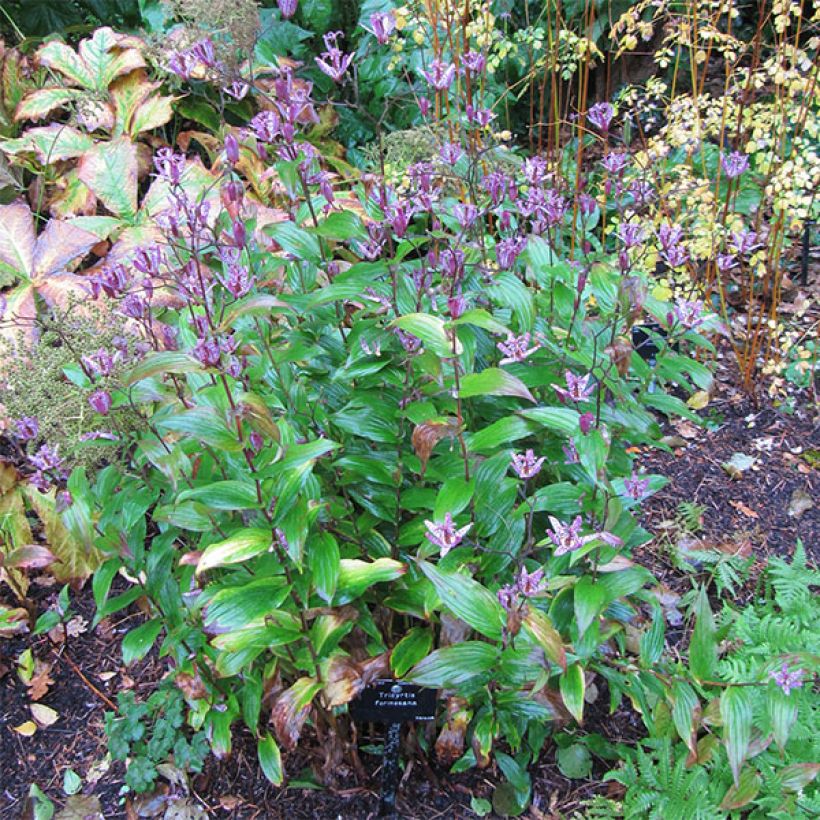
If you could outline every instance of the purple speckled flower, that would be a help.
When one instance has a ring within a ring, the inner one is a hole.
[[[455,165],[464,154],[462,147],[458,144],[449,142],[443,145],[439,151],[439,155],[444,162],[450,165]]]
[[[225,136],[224,145],[225,153],[227,161],[232,165],[234,165],[238,162],[240,157],[239,148],[239,144],[236,138],[233,134],[230,133]]]
[[[430,85],[438,91],[443,91],[449,88],[455,78],[456,72],[456,68],[454,64],[450,63],[446,63],[435,58],[431,63],[429,70],[422,70],[421,73]]]
[[[726,175],[729,179],[733,179],[739,177],[746,171],[749,166],[749,160],[748,156],[740,152],[735,151],[727,155],[721,154],[721,165]]]
[[[700,300],[693,301],[679,300],[674,306],[674,312],[675,316],[682,326],[687,329],[693,329],[703,323],[704,319],[702,315],[704,307],[704,303]]]
[[[515,453],[511,456],[511,466],[515,473],[523,480],[527,480],[536,476],[541,470],[546,457],[536,458],[533,449],[527,449],[523,454]]]
[[[496,346],[504,356],[500,361],[500,364],[507,364],[517,362],[522,362],[537,351],[541,347],[537,341],[530,347],[531,335],[528,331],[518,336],[513,334],[509,334],[505,342],[498,342]]]
[[[613,546],[618,546],[622,544],[621,538],[607,532],[598,532],[583,536],[579,534],[583,523],[580,515],[575,518],[571,524],[566,524],[552,516],[548,516],[553,529],[547,530],[547,534],[552,541],[556,548],[554,553],[556,557],[580,549],[592,541],[601,540]]]
[[[154,166],[158,176],[171,185],[176,186],[180,184],[185,169],[186,159],[184,154],[174,152],[171,148],[166,146],[159,149],[154,157]]]
[[[624,244],[627,249],[633,248],[638,246],[644,241],[645,235],[643,227],[635,223],[624,222],[618,225],[618,235],[620,239]]]
[[[770,677],[781,689],[786,696],[790,695],[791,690],[801,688],[803,684],[804,671],[798,668],[790,672],[787,663],[784,662],[779,670],[774,670],[769,673]]]
[[[463,54],[461,58],[461,62],[465,69],[466,69],[472,73],[479,73],[483,71],[486,65],[486,59],[483,53],[479,52],[468,51]]]
[[[595,418],[594,414],[590,412],[586,412],[579,417],[579,426],[580,430],[583,435],[588,435],[595,425]]]
[[[663,223],[658,230],[658,238],[663,249],[667,251],[679,244],[683,236],[683,229],[679,225]]]
[[[316,63],[322,72],[338,83],[342,81],[353,60],[353,54],[345,54],[337,47],[337,41],[342,35],[341,31],[327,32],[323,37],[326,49],[320,56],[315,58]]]
[[[506,612],[512,611],[517,601],[517,591],[515,587],[511,585],[506,585],[497,590],[497,600]]]
[[[436,522],[428,520],[424,522],[427,529],[426,537],[434,544],[440,548],[440,554],[442,558],[452,549],[460,544],[464,536],[471,528],[473,524],[468,524],[461,528],[455,528],[452,516],[449,512],[445,514],[444,522]]]
[[[277,5],[283,19],[288,20],[294,16],[298,7],[298,0],[277,0]]]
[[[453,320],[457,319],[467,310],[467,301],[460,293],[447,299],[447,305],[448,313]]]
[[[216,61],[214,45],[210,38],[205,38],[197,42],[190,48],[190,53],[199,62],[207,67],[212,68],[216,66]]]
[[[566,400],[577,402],[583,401],[590,398],[594,390],[594,385],[590,384],[591,374],[587,374],[581,377],[577,376],[571,371],[567,370],[565,376],[567,387],[565,388],[555,384],[551,385],[559,395]]]
[[[608,173],[616,176],[622,173],[629,163],[629,155],[625,152],[608,152],[601,161],[601,164]]]
[[[758,234],[754,231],[746,229],[733,233],[733,243],[738,253],[743,254],[747,254],[761,246],[758,240]]]
[[[110,411],[112,404],[112,400],[110,394],[105,390],[97,390],[90,395],[88,401],[93,410],[101,415],[107,415]]]
[[[378,13],[371,14],[369,19],[371,28],[365,29],[375,36],[380,45],[386,45],[396,29],[396,23],[395,18],[392,12]]]
[[[33,416],[24,416],[14,422],[14,434],[17,439],[21,441],[29,441],[35,439],[39,433],[39,423],[37,418]]]
[[[569,465],[580,463],[580,459],[574,440],[570,439],[566,445],[562,445],[562,448],[565,458],[564,464]]]
[[[281,125],[281,120],[278,114],[274,111],[267,110],[257,113],[251,120],[249,124],[251,129],[258,140],[267,143],[271,143],[275,141],[280,133]]]
[[[457,202],[453,209],[453,213],[462,229],[467,229],[475,223],[479,215],[479,210],[473,203],[465,202]]]
[[[544,568],[538,568],[530,574],[523,565],[519,571],[515,584],[515,588],[523,597],[533,597],[546,589],[546,582],[544,578]]]
[[[496,246],[496,257],[500,268],[506,270],[512,268],[516,260],[525,249],[527,245],[527,241],[526,237],[509,237],[499,241]]]
[[[223,89],[229,96],[238,101],[244,99],[250,89],[249,84],[241,80],[235,80]]]
[[[587,113],[587,118],[597,129],[603,133],[607,133],[615,113],[612,105],[607,102],[602,102],[591,106]]]
[[[642,499],[646,493],[649,487],[649,478],[641,478],[634,470],[630,477],[624,480],[624,488],[627,495],[634,500],[638,501]]]
[[[206,367],[215,367],[219,365],[221,356],[221,350],[218,341],[212,338],[206,338],[204,339],[199,339],[192,350],[192,355]]]

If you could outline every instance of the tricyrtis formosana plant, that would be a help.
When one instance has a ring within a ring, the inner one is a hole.
[[[584,716],[585,685],[623,649],[625,624],[641,624],[652,607],[651,575],[628,556],[646,537],[631,513],[663,480],[643,473],[626,446],[651,442],[659,435],[656,413],[692,415],[682,400],[663,391],[666,385],[708,388],[709,374],[688,352],[710,344],[700,333],[713,321],[698,303],[669,304],[655,298],[639,262],[652,227],[640,219],[649,184],[636,191],[618,182],[626,157],[610,150],[599,170],[607,205],[623,222],[617,234],[604,234],[599,200],[541,158],[522,160],[485,142],[485,118],[474,110],[452,120],[454,136],[431,162],[414,165],[400,189],[372,176],[342,194],[300,131],[316,120],[309,87],[283,68],[264,109],[243,133],[227,132],[214,189],[198,195],[185,183],[186,159],[167,146],[156,151],[153,170],[171,205],[157,217],[163,239],[86,277],[88,290],[115,300],[127,331],[142,338],[124,353],[127,375],[117,382],[92,362],[81,363],[90,407],[131,457],[127,467],[109,465],[92,479],[76,469],[68,482],[66,525],[78,536],[93,532],[106,559],[93,580],[100,619],[144,596],[153,616],[124,639],[125,658],[139,659],[159,640],[183,681],[192,729],[205,731],[217,756],[230,752],[233,725],[243,721],[258,737],[262,769],[274,783],[284,778],[279,749],[312,742],[321,776],[329,781],[346,755],[355,766],[346,705],[374,678],[393,674],[442,691],[442,727],[434,746],[439,759],[460,769],[499,761],[519,802],[525,801],[526,764],[536,758],[550,731]],[[239,159],[252,151],[277,183],[267,204],[288,218],[266,224],[247,193]],[[339,83],[350,64],[332,36],[321,59]],[[147,432],[125,436],[115,422],[122,407],[143,411]],[[113,577],[122,569],[132,589],[109,598]],[[589,116],[605,134],[613,113],[606,105]],[[442,65],[429,76],[436,95],[445,94]],[[637,662],[650,667],[658,658],[655,643]],[[647,349],[632,347],[636,322]]]

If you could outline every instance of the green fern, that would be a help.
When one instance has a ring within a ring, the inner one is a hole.
[[[682,528],[695,535],[703,529],[702,519],[707,507],[693,502],[681,502],[677,508],[677,514],[678,520]]]

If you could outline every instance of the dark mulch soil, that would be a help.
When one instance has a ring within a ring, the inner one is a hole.
[[[705,414],[713,420],[710,432],[679,425],[668,431],[677,438],[670,453],[654,451],[640,456],[644,468],[668,476],[670,484],[644,504],[644,525],[657,536],[637,557],[671,586],[680,575],[669,560],[670,527],[681,501],[692,501],[705,507],[700,538],[703,545],[751,553],[762,565],[771,554],[788,555],[799,537],[815,560],[820,549],[820,505],[804,511],[799,518],[789,514],[790,503],[799,489],[815,500],[820,498],[820,477],[804,454],[820,445],[820,429],[813,405],[806,400],[788,415],[766,403],[757,408],[736,397],[713,401]],[[64,799],[61,788],[64,770],[70,766],[83,778],[85,791],[98,796],[106,819],[137,817],[120,796],[123,774],[122,764],[105,765],[104,701],[127,687],[147,696],[166,671],[165,663],[153,656],[126,670],[122,665],[119,646],[121,637],[141,615],[137,611],[90,629],[94,605],[89,588],[72,595],[73,609],[81,619],[69,639],[24,636],[0,642],[0,818],[21,818],[30,784],[36,783],[59,805]],[[346,818],[375,818],[378,806],[379,757],[365,753],[360,754],[369,778],[364,783],[341,771],[334,790],[276,789],[266,782],[257,765],[254,740],[248,732],[236,731],[231,758],[209,761],[204,772],[193,779],[193,801],[214,818]],[[469,809],[471,796],[490,798],[501,776],[493,769],[454,776],[417,756],[404,772],[398,806],[403,817],[427,820],[476,817]],[[612,785],[600,782],[607,763],[598,759],[589,780],[568,780],[558,771],[553,747],[548,746],[540,763],[532,770],[534,802],[528,817],[539,818],[570,814],[594,793],[605,793]],[[31,719],[29,691],[16,675],[17,658],[29,646],[36,658],[49,664],[52,682],[39,702],[57,710],[58,721],[26,738],[13,729]],[[604,690],[591,707],[585,730],[598,732],[613,741],[633,741],[641,736],[640,718],[627,707],[608,715],[608,696]],[[735,480],[720,466],[738,452],[753,456],[757,463]],[[30,590],[39,612],[53,604],[58,588],[44,579]],[[287,761],[288,775],[295,780],[310,761],[293,754]],[[363,742],[380,743],[379,734]]]

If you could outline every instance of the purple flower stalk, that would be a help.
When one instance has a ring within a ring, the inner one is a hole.
[[[587,374],[581,377],[577,376],[571,371],[567,370],[565,373],[567,387],[565,388],[555,384],[551,385],[559,395],[566,400],[576,402],[580,402],[590,398],[594,390],[594,385],[590,385],[591,374]]]
[[[749,160],[748,156],[740,152],[735,151],[727,155],[721,154],[721,165],[726,175],[729,179],[733,179],[742,175],[747,169],[749,165]]]
[[[450,63],[446,63],[435,58],[431,63],[429,70],[422,70],[421,74],[433,88],[439,91],[443,91],[449,88],[455,78],[456,72],[456,68],[454,64]]]
[[[791,672],[789,671],[787,663],[784,662],[779,670],[774,670],[768,674],[781,689],[786,696],[790,695],[791,690],[801,688],[803,684],[804,671],[798,668]]]
[[[575,518],[571,524],[565,524],[553,516],[548,516],[553,529],[547,530],[547,534],[552,541],[556,548],[554,553],[556,557],[580,549],[592,541],[601,540],[613,546],[618,546],[622,544],[621,538],[607,532],[598,532],[583,536],[579,534],[582,526],[582,519],[580,515]]]
[[[531,335],[528,331],[518,336],[509,333],[506,341],[497,343],[497,348],[504,354],[504,358],[500,359],[500,364],[507,364],[517,362],[522,362],[537,351],[541,347],[537,342],[530,348]]]
[[[39,423],[37,418],[32,416],[25,416],[15,421],[14,426],[15,430],[14,434],[17,439],[21,441],[29,441],[35,439],[39,432]]]
[[[441,523],[428,520],[424,522],[427,529],[426,538],[440,548],[440,554],[442,558],[452,549],[458,546],[461,542],[464,536],[471,528],[473,524],[468,524],[461,528],[456,528],[453,521],[452,515],[448,512]]]
[[[336,45],[338,38],[342,36],[342,32],[336,31],[325,34],[323,39],[327,50],[314,59],[320,70],[336,82],[341,82],[353,60],[353,54],[344,54]]]
[[[520,479],[527,480],[534,477],[541,471],[542,466],[546,459],[545,457],[536,458],[533,449],[528,449],[522,454],[516,453],[511,456],[511,466]]]

